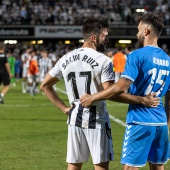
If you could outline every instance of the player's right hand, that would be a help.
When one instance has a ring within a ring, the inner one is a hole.
[[[158,93],[153,93],[149,94],[143,98],[145,100],[143,102],[144,106],[149,107],[157,107],[160,103],[160,98],[155,95]]]
[[[84,95],[80,98],[80,102],[83,107],[89,107],[93,104],[93,100],[91,95],[87,94]]]

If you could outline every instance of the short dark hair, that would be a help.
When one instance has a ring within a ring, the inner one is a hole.
[[[94,19],[90,18],[92,19],[88,19],[84,22],[82,30],[83,34],[83,35],[85,39],[91,35],[89,34],[94,34],[92,33],[99,35],[102,31],[105,27],[106,28],[108,29],[109,27],[108,22],[106,20],[98,19]]]
[[[138,19],[138,24],[141,22],[152,25],[153,28],[156,35],[159,36],[161,33],[164,27],[164,23],[162,14],[150,13],[144,13],[144,14],[139,16]]]

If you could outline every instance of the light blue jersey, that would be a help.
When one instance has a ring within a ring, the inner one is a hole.
[[[170,81],[170,58],[161,48],[153,46],[146,46],[144,47],[136,50],[131,53],[128,57],[124,72],[122,73],[121,77],[127,78],[133,82],[129,89],[129,93],[140,96],[145,96],[153,92],[157,92],[157,96],[161,98],[164,96],[167,91],[169,87]],[[129,107],[126,121],[128,122],[126,123],[132,123],[144,125],[156,125],[160,126],[163,125],[167,125],[167,120],[166,115],[163,104],[161,99],[161,101],[158,107],[154,108],[147,108],[142,105],[133,104],[129,105]]]

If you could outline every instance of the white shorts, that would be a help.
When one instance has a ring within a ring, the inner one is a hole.
[[[39,76],[37,75],[28,75],[28,83],[39,82]]]
[[[87,129],[69,125],[68,128],[68,132],[67,151],[67,157],[66,162],[69,163],[82,163],[88,161],[89,156],[91,153],[93,164],[98,164],[102,162],[107,162],[113,160],[113,147],[112,140],[111,131],[109,128],[108,130],[104,129]]]
[[[27,77],[27,68],[26,64],[23,64],[22,77],[25,78]]]

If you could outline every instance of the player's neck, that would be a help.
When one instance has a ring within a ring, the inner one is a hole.
[[[96,48],[94,44],[86,41],[86,43],[85,41],[82,47],[83,48],[91,48],[95,50],[96,50]]]
[[[144,43],[144,46],[150,46],[148,45],[153,46],[154,46],[158,47],[157,40],[153,41],[146,41],[148,42]]]

